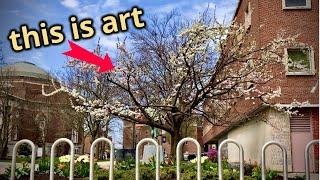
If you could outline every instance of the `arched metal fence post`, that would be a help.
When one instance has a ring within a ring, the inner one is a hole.
[[[194,143],[196,145],[197,149],[197,180],[201,180],[201,147],[198,141],[192,138],[189,137],[181,139],[177,145],[176,152],[176,168],[177,180],[180,180],[181,178],[181,173],[180,175],[181,170],[180,169],[180,164],[181,148],[184,143],[188,141],[190,141]]]
[[[136,164],[136,180],[139,180],[140,176],[140,171],[139,163],[140,165],[139,154],[139,149],[141,145],[147,142],[149,142],[153,143],[156,147],[156,180],[160,180],[160,149],[158,143],[153,139],[149,138],[145,138],[140,141],[139,142],[136,147],[136,160],[135,158]]]
[[[305,172],[306,180],[309,180],[310,178],[310,169],[309,165],[310,167],[309,162],[309,153],[311,146],[317,143],[319,144],[319,140],[313,140],[311,141],[306,145],[304,154],[305,158]]]
[[[244,167],[243,163],[244,159],[244,154],[243,147],[239,143],[232,139],[227,139],[220,143],[218,150],[218,166],[219,176],[219,180],[222,180],[223,176],[223,170],[222,163],[221,150],[223,145],[228,143],[232,143],[236,145],[239,149],[239,153],[240,169],[240,180],[244,180]]]
[[[55,148],[59,143],[64,142],[68,143],[70,147],[70,165],[70,169],[69,180],[73,180],[74,162],[74,145],[71,140],[70,140],[66,138],[59,138],[61,139],[57,139],[53,144],[51,148],[50,166],[50,180],[54,180],[54,162],[55,152]]]
[[[93,180],[93,176],[94,162],[94,149],[96,144],[100,142],[104,141],[108,143],[110,147],[110,159],[109,176],[109,180],[113,180],[114,160],[114,147],[112,142],[108,139],[104,137],[102,137],[97,139],[96,139],[92,144],[90,148],[90,172],[89,179],[92,180]]]
[[[261,162],[261,166],[262,180],[264,180],[266,179],[265,172],[266,171],[265,164],[265,151],[267,147],[271,145],[275,145],[281,148],[282,152],[283,160],[283,179],[286,180],[288,179],[288,175],[287,160],[287,152],[284,146],[278,142],[274,141],[269,141],[264,145],[262,149]]]
[[[16,157],[18,148],[20,145],[25,143],[31,146],[32,151],[30,171],[30,180],[33,180],[34,178],[35,164],[36,152],[36,148],[33,142],[29,140],[25,139],[18,141],[15,145],[13,149],[12,158],[11,171],[11,175],[10,179],[13,180],[15,179],[16,161]]]

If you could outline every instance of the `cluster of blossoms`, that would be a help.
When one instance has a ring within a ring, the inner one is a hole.
[[[207,156],[203,156],[200,158],[200,162],[203,163],[207,160],[208,160],[208,157]],[[196,163],[197,162],[197,158],[195,158],[189,161],[192,163]]]
[[[310,105],[309,101],[302,102],[298,102],[295,98],[292,103],[288,105],[283,105],[278,103],[271,106],[272,107],[277,110],[280,111],[281,111],[289,115],[294,115],[298,113],[298,110],[295,108],[299,108],[307,105]]]
[[[78,157],[75,161],[76,162],[81,162],[86,163],[90,162],[89,155],[82,155]],[[60,156],[59,158],[59,162],[62,163],[69,163],[71,160],[71,156],[69,155],[63,155],[65,156]]]
[[[81,162],[86,163],[90,162],[89,155],[83,155],[79,156],[76,160],[76,162]]]
[[[84,63],[86,62],[79,61],[76,59],[72,59],[74,58],[70,59],[67,63],[67,66],[70,67],[76,67],[80,69],[84,72],[95,71],[99,68],[98,67],[92,64]]]
[[[71,156],[69,155],[63,155],[65,156],[60,156],[59,158],[59,162],[64,163],[69,163],[71,159]]]
[[[218,152],[216,148],[213,148],[209,149],[209,150],[207,154],[209,160],[211,161],[215,161],[216,160],[218,156]]]

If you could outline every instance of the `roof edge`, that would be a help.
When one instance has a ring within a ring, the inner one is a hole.
[[[234,20],[239,10],[241,4],[243,0],[238,0],[237,7],[233,15],[232,21],[233,20]]]

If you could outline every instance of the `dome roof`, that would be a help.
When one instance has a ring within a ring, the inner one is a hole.
[[[15,62],[17,63],[10,64],[4,67],[3,66],[3,70],[8,70],[13,71],[13,76],[33,77],[36,78],[48,79],[49,75],[47,72],[34,64],[29,62]]]

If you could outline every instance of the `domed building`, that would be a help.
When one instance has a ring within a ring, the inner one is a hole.
[[[1,94],[0,98],[1,112],[0,122],[7,125],[8,132],[0,132],[0,133],[7,134],[8,139],[7,144],[2,144],[2,146],[7,146],[6,150],[2,152],[2,157],[6,154],[7,156],[11,156],[13,147],[16,142],[22,139],[28,139],[34,142],[38,148],[38,156],[49,155],[52,143],[59,138],[69,138],[74,142],[76,149],[76,153],[80,153],[82,148],[82,140],[83,130],[81,122],[81,117],[75,113],[71,107],[68,95],[64,93],[59,93],[55,95],[48,97],[42,95],[42,85],[44,85],[46,91],[50,91],[54,90],[52,79],[49,73],[34,64],[27,62],[18,62],[1,67],[0,74],[1,79],[0,84]],[[58,147],[57,154],[68,153],[69,149],[68,145],[65,145]],[[55,84],[59,87],[58,83]],[[0,140],[0,141],[5,142],[4,140]]]

